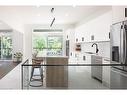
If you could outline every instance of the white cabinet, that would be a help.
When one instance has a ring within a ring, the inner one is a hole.
[[[92,19],[89,21],[83,24],[76,27],[75,32],[75,43],[77,38],[78,41],[76,42],[80,43],[81,42],[85,42],[100,41],[107,41],[111,40],[109,38],[110,26],[112,23],[112,11],[108,11],[110,12],[107,12],[99,16],[94,18],[95,19]],[[91,36],[94,36],[93,38],[95,39],[93,41],[91,38]],[[82,37],[84,37],[84,41],[82,41]]]
[[[83,56],[83,60],[86,62],[83,63],[87,64],[91,64],[91,55],[90,54],[86,54]],[[85,57],[85,58],[84,59],[84,57]],[[90,66],[89,65],[89,67],[90,67]]]
[[[100,64],[101,66],[102,62],[102,57],[100,56],[92,55],[91,58],[91,64],[96,65],[94,66],[91,66],[91,75],[92,77],[101,81],[102,81],[102,69],[104,69],[100,66],[96,66],[97,65],[95,64]]]
[[[75,43],[80,43],[86,41],[86,38],[83,30],[84,30],[82,26],[80,27],[75,29]],[[82,41],[82,38],[84,38],[84,41]]]
[[[112,14],[113,12],[112,17],[113,23],[115,23],[125,20],[127,20],[127,17],[125,17],[125,8],[127,8],[127,6],[113,6],[112,9]]]
[[[77,62],[77,63],[82,64],[91,64],[91,54],[83,53],[76,53],[76,57],[75,58]],[[89,65],[89,67],[90,67],[90,66]]]
[[[83,53],[82,56],[83,63],[81,64],[91,64],[91,54]],[[91,66],[83,66],[83,67],[85,70],[87,72],[91,74]]]
[[[91,64],[91,55],[89,54],[78,52],[79,53],[74,53],[76,54],[75,57],[77,63],[82,64]]]
[[[91,35],[94,35],[94,41],[109,41],[110,39],[109,38],[110,26],[112,23],[112,12],[110,11],[107,13],[106,13],[95,19],[91,22],[91,27],[92,25],[91,31],[92,31]]]
[[[82,25],[81,25],[75,28],[75,41],[77,43],[90,42],[91,40],[91,33],[89,28],[91,28],[85,24],[84,24]],[[78,40],[77,42],[76,40],[77,38]]]
[[[112,66],[103,66],[102,79],[103,85],[108,86],[106,87],[110,88],[110,67]],[[103,64],[110,64],[110,60],[106,58],[103,58]]]

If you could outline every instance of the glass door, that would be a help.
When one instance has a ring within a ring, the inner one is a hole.
[[[12,37],[7,35],[2,35],[0,38],[0,59],[5,60],[11,60],[12,58]]]

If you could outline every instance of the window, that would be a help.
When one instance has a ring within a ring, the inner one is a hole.
[[[33,51],[37,51],[38,52],[38,56],[43,56],[44,55],[51,56],[55,56],[62,55],[63,37],[61,33],[57,33],[57,34],[53,31],[52,33],[46,32],[33,32],[33,39],[32,37],[33,45]]]
[[[49,36],[48,39],[48,51],[47,55],[62,55],[62,36]]]
[[[0,37],[0,61],[1,59],[4,60],[11,60],[12,58],[12,37],[10,32],[1,32]]]

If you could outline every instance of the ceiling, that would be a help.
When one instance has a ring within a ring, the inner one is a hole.
[[[22,22],[26,24],[50,24],[54,16],[56,19],[54,23],[57,24],[75,24],[87,18],[91,15],[93,15],[97,13],[98,11],[102,11],[104,10],[108,11],[111,10],[111,6],[75,6],[77,7],[69,6],[0,6],[0,20],[4,19],[8,19],[15,20]],[[53,13],[51,13],[51,8],[55,8],[54,9]]]

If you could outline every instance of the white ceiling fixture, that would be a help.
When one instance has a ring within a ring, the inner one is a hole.
[[[70,15],[67,13],[64,15],[67,17]]]
[[[73,4],[73,8],[77,7],[76,6],[76,4]]]
[[[39,18],[41,16],[39,12],[37,15]]]
[[[41,7],[39,6],[41,5],[36,5],[37,8]]]

